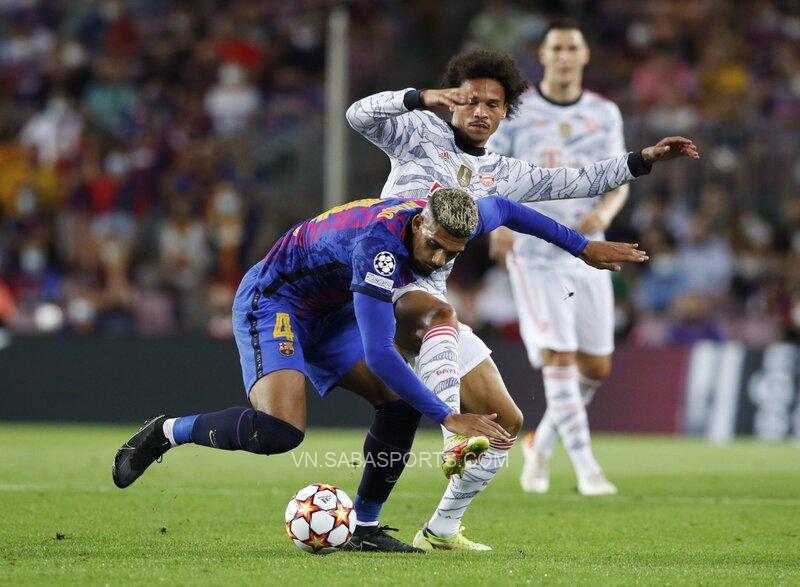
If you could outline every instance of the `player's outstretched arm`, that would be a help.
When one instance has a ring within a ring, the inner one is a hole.
[[[590,241],[576,231],[557,222],[549,217],[521,204],[500,197],[492,196],[479,199],[477,205],[480,219],[476,234],[493,231],[502,225],[515,231],[541,238],[579,257],[588,264],[599,269],[619,270],[621,262],[645,262],[648,258],[645,252],[639,250],[637,244],[619,243],[600,241]]]
[[[502,440],[508,439],[509,435],[500,425],[493,421],[497,415],[456,414],[430,390],[419,379],[401,357],[394,346],[395,326],[394,311],[391,302],[384,301],[360,292],[354,292],[354,310],[361,334],[367,366],[391,389],[413,407],[454,433],[469,435],[483,435]]]
[[[664,138],[655,145],[636,151],[601,161],[579,168],[541,168],[521,160],[507,157],[503,159],[509,170],[504,179],[498,181],[498,192],[514,200],[526,202],[598,196],[612,190],[650,172],[654,163],[684,157],[699,159],[699,153],[694,143],[689,139],[677,136]]]

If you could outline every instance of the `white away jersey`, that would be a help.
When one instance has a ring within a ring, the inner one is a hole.
[[[586,198],[610,191],[634,178],[629,169],[627,153],[578,168],[541,168],[525,161],[461,145],[465,150],[457,145],[452,127],[430,111],[420,109],[410,110],[404,105],[404,96],[413,89],[404,90],[382,92],[355,102],[347,111],[347,120],[353,128],[384,151],[391,160],[391,171],[381,194],[381,198],[426,198],[438,187],[460,187],[476,198],[491,195],[505,196],[521,202],[533,202],[571,198]],[[446,279],[452,267],[452,262],[426,279],[431,292],[444,293]]]
[[[500,154],[518,158],[546,168],[563,166],[578,167],[606,158],[626,153],[621,113],[614,103],[592,92],[584,91],[576,102],[566,105],[551,102],[536,89],[531,89],[523,95],[520,110],[514,119],[503,121],[486,148]],[[556,269],[586,267],[583,263],[557,247],[534,237],[519,235],[515,242],[515,253],[524,258],[527,264],[547,266]],[[580,218],[597,204],[597,199],[591,198],[556,202],[552,201],[530,204],[533,208],[567,226],[575,228]],[[593,239],[603,238],[602,234],[586,235]]]

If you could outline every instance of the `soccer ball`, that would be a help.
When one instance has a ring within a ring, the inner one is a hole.
[[[285,513],[285,526],[290,539],[301,550],[315,554],[327,554],[343,547],[349,542],[356,527],[357,520],[352,500],[344,491],[332,485],[321,483],[314,483],[299,490],[288,503]]]

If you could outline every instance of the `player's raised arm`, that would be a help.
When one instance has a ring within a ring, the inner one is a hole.
[[[401,115],[406,114],[419,106],[419,92],[413,89],[408,89],[399,91],[386,91],[371,95],[355,102],[347,110],[346,117],[351,127],[357,132],[385,151],[394,152],[408,140],[410,131],[409,122]]]
[[[667,137],[650,147],[604,160],[579,168],[542,168],[514,158],[504,158],[509,171],[503,180],[498,182],[498,192],[514,200],[525,202],[575,198],[596,196],[610,191],[642,175],[648,174],[655,162],[666,161],[683,156],[699,160],[698,150],[691,140],[683,137]]]
[[[622,262],[644,262],[649,258],[645,252],[638,249],[638,244],[608,242],[604,241],[590,241],[581,234],[530,208],[501,197],[492,196],[479,199],[477,203],[480,220],[476,231],[476,235],[494,230],[500,226],[504,226],[518,232],[535,236],[553,244],[579,257],[588,264],[596,268],[618,271]]]

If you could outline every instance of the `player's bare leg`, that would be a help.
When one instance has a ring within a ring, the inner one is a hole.
[[[591,355],[580,353],[545,350],[543,354],[544,363],[543,374],[548,407],[533,437],[526,440],[524,447],[525,461],[520,483],[526,491],[542,493],[548,491],[550,463],[556,439],[561,437],[577,475],[579,492],[588,496],[615,494],[617,490],[606,478],[592,451],[588,420],[585,407],[596,389],[610,372],[611,355]]]
[[[380,510],[403,472],[421,415],[387,387],[366,365],[363,359],[348,372],[338,385],[366,399],[375,409],[373,420],[363,446],[365,462],[364,472],[354,502],[358,519],[358,524],[351,540],[344,550],[380,552],[401,552],[410,553],[422,551],[400,541],[385,532],[397,529],[379,525]]]
[[[254,409],[280,419],[291,424],[300,431],[305,432],[307,417],[305,389],[305,375],[299,371],[286,369],[270,373],[257,381],[251,390],[249,396],[250,402]]]
[[[173,446],[188,442],[226,450],[244,450],[257,454],[276,454],[289,451],[299,445],[303,440],[306,423],[305,378],[304,373],[295,370],[285,369],[270,373],[261,378],[253,385],[249,396],[253,408],[233,407],[217,412],[179,418],[170,418],[164,415],[152,418],[130,439],[117,452],[112,469],[112,477],[118,487],[125,488],[141,476],[150,464],[159,459]]]
[[[487,358],[462,378],[461,383],[461,397],[462,409],[468,412],[481,413],[498,413],[497,421],[513,437],[518,433],[523,424],[523,414],[508,392],[499,370],[491,358]]]

